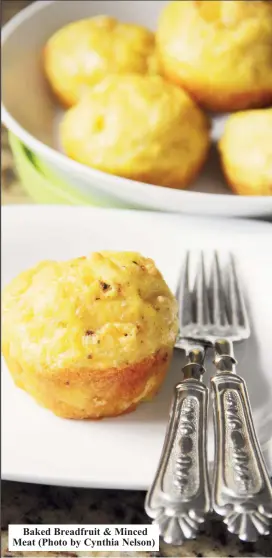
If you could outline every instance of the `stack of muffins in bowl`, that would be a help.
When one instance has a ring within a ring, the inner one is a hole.
[[[264,0],[215,2],[190,0],[185,2],[170,2],[163,7],[155,33],[135,24],[124,23],[108,16],[99,16],[74,22],[60,29],[48,40],[43,53],[44,71],[53,93],[66,111],[60,124],[59,133],[62,148],[67,155],[78,162],[107,173],[147,183],[174,188],[186,188],[199,175],[208,156],[210,143],[210,113],[230,113],[223,135],[218,144],[218,153],[226,180],[235,193],[247,195],[272,195],[272,164],[271,160],[272,124],[272,4]]]

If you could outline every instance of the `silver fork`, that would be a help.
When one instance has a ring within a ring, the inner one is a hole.
[[[201,324],[205,316],[206,309],[205,294],[203,287],[203,260],[192,291],[189,286],[189,254],[188,254],[180,276],[177,296],[179,303],[179,336],[176,343],[176,348],[186,350],[187,364],[182,368],[183,378],[175,387],[164,444],[155,477],[150,489],[147,494],[145,504],[146,513],[153,519],[153,523],[158,524],[161,536],[166,543],[180,546],[187,539],[195,538],[200,524],[205,521],[205,516],[209,512],[211,503],[207,459],[207,424],[208,388],[203,384],[202,379],[204,373],[205,345],[191,341],[197,324]]]
[[[272,512],[272,492],[271,485],[254,426],[248,394],[245,382],[236,372],[236,363],[233,351],[233,342],[247,339],[250,334],[249,322],[234,259],[231,255],[228,264],[223,272],[220,268],[218,254],[215,253],[212,271],[210,291],[211,301],[211,323],[204,326],[205,338],[214,344],[215,354],[214,363],[218,372],[211,379],[215,436],[215,460],[212,493],[213,508],[218,514],[222,515],[229,531],[236,534],[243,541],[256,541],[259,535],[269,535]],[[213,334],[209,340],[209,331]],[[221,339],[214,338],[220,334]]]

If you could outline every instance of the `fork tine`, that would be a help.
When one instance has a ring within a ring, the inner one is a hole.
[[[206,280],[204,260],[204,255],[202,251],[199,260],[198,265],[195,282],[193,293],[193,297],[195,302],[195,320],[198,325],[205,325],[209,323],[209,308],[208,293],[207,289]]]
[[[187,250],[185,259],[183,265],[181,269],[177,291],[178,308],[180,325],[182,327],[186,326],[192,322],[192,317],[193,311],[192,298],[189,286],[189,276],[190,258],[190,254]]]
[[[243,299],[242,290],[239,279],[236,269],[235,260],[231,253],[229,257],[228,274],[228,299],[229,315],[230,323],[235,326],[240,326],[244,327],[248,324],[246,307]]]
[[[216,326],[225,326],[228,322],[225,303],[224,290],[221,270],[220,269],[219,259],[217,251],[215,251],[212,264],[210,288],[211,306],[212,323]]]

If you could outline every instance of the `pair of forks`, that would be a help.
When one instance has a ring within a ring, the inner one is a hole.
[[[207,285],[203,253],[199,260],[193,289],[190,288],[190,254],[188,253],[181,273],[177,295],[179,306],[180,331],[175,348],[186,350],[187,364],[182,368],[183,379],[175,388],[164,444],[155,478],[146,498],[145,508],[147,513],[159,527],[160,535],[167,544],[180,545],[187,539],[195,538],[201,524],[212,509],[224,518],[228,531],[237,535],[242,541],[256,541],[259,535],[268,535],[272,514],[272,490],[268,474],[254,427],[246,385],[243,379],[236,374],[236,362],[233,351],[233,342],[244,340],[250,336],[249,322],[234,259],[230,254],[226,269],[221,268],[218,253],[214,252],[210,280]],[[209,389],[203,383],[205,355],[208,347],[213,347],[216,372],[211,379],[215,440],[215,453],[212,486],[209,481],[207,451],[207,418]]]

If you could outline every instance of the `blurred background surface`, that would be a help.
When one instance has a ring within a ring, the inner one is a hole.
[[[22,203],[31,203],[31,201],[23,190],[17,175],[13,158],[9,145],[7,131],[5,127],[1,125],[1,204]],[[33,2],[29,0],[1,0],[1,27],[20,11]]]

